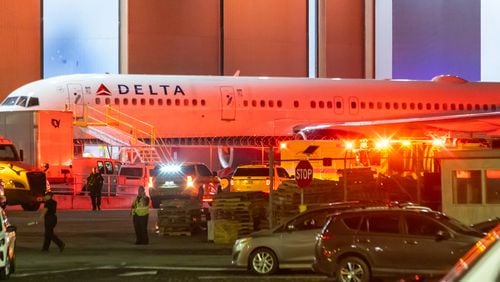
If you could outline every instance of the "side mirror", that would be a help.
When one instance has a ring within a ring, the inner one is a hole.
[[[16,226],[10,225],[9,225],[6,230],[8,232],[15,232],[17,230]]]

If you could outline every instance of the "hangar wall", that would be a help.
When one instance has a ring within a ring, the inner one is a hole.
[[[36,80],[41,78],[41,36],[40,1],[26,0],[0,0],[0,37],[1,41],[0,48],[0,98],[2,99],[13,90],[22,85],[30,81]]]

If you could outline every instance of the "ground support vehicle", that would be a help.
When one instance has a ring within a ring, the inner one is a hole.
[[[339,281],[370,281],[375,277],[387,276],[406,277],[417,275],[421,277],[439,277],[443,275],[452,267],[454,262],[477,242],[482,237],[483,233],[469,227],[460,222],[441,213],[427,209],[389,207],[383,208],[358,209],[346,211],[332,215],[316,239],[315,256],[313,267],[315,271],[335,278]]]
[[[159,208],[162,200],[174,199],[177,197],[184,197],[188,196],[197,198],[200,202],[207,205],[211,203],[214,197],[221,189],[220,180],[204,163],[183,163],[181,164],[160,164],[155,166],[150,172],[152,179],[152,185],[149,189],[149,193],[153,208]]]
[[[47,189],[48,184],[45,172],[37,168],[23,162],[22,153],[22,150],[20,155],[15,146],[10,140],[0,137],[0,178],[4,184],[4,190],[8,205],[21,205],[23,209],[33,211],[39,208],[42,198]]]
[[[237,192],[260,191],[269,193],[269,188],[271,183],[270,170],[269,166],[265,165],[242,165],[237,167],[232,176],[230,182],[230,192]],[[284,168],[275,165],[273,179],[273,188],[276,189],[283,181],[292,179]]]

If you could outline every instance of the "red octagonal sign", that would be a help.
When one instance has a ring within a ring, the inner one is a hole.
[[[299,187],[306,187],[310,185],[312,181],[313,177],[313,168],[308,160],[303,160],[298,163],[295,169],[295,178]]]

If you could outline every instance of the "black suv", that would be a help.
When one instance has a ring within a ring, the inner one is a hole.
[[[339,281],[370,281],[371,277],[388,276],[410,277],[410,275],[429,276],[442,276],[450,269],[457,260],[481,238],[483,234],[439,212],[427,209],[391,207],[387,208],[371,208],[350,210],[332,215],[323,228],[322,233],[317,235],[313,270],[334,277]]]

